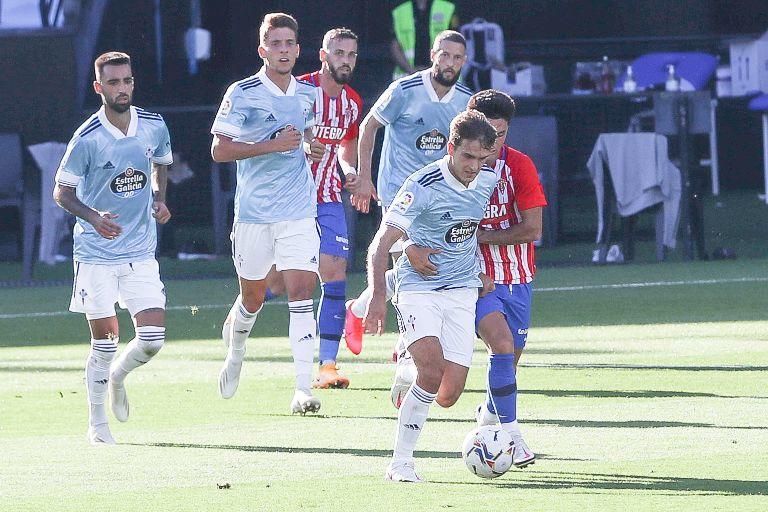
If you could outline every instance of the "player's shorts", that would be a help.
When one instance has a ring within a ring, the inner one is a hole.
[[[410,291],[401,292],[394,297],[392,303],[396,310],[400,331],[407,347],[415,341],[428,336],[433,336],[439,339],[445,359],[468,368],[471,364],[475,338],[474,327],[475,305],[478,293],[477,288],[461,288],[445,291],[426,291],[422,292]]]
[[[80,262],[74,262],[74,279],[69,311],[85,314],[88,320],[112,317],[116,315],[115,306],[116,301],[133,316],[142,311],[156,308],[165,309],[166,299],[164,286],[160,279],[158,262],[151,258],[135,262],[113,265],[95,264]]]
[[[246,223],[236,222],[231,235],[232,245],[232,255],[235,268],[239,277],[249,280],[263,280],[266,276],[274,263],[277,271],[288,270],[302,270],[318,273],[318,265],[320,240],[318,227],[315,218],[306,218],[302,219],[265,224]]]
[[[515,349],[524,349],[526,342],[530,322],[532,298],[532,283],[527,284],[514,284],[510,285],[496,284],[495,290],[489,294],[479,298],[476,307],[476,328],[484,317],[493,312],[498,311],[503,314],[513,336]]]
[[[389,250],[389,254],[396,253],[402,253],[403,251],[403,242],[402,238],[400,239],[399,239],[393,244]],[[382,209],[382,219],[386,213],[387,209],[388,208],[382,205],[381,207]]]
[[[330,202],[328,203],[318,203],[317,208],[317,219],[320,229],[320,253],[347,259],[349,254],[349,246],[347,226],[344,208],[342,203],[336,202]]]

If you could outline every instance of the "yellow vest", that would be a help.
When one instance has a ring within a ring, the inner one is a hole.
[[[412,0],[404,2],[392,10],[393,25],[396,38],[400,45],[408,62],[413,66],[415,53],[415,33],[414,6]],[[435,37],[441,32],[448,29],[455,10],[454,4],[446,0],[434,0],[431,6],[429,20],[430,43],[434,41]],[[393,75],[393,81],[405,75],[405,71],[396,66]]]

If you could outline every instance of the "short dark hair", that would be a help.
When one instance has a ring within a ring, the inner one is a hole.
[[[480,143],[482,147],[489,150],[492,150],[497,137],[497,132],[489,122],[484,114],[475,110],[466,110],[461,112],[451,121],[450,126],[449,142],[455,147],[460,145],[464,140],[476,140]]]
[[[279,28],[288,28],[293,31],[297,40],[298,40],[298,24],[295,18],[289,14],[281,13],[267,13],[264,17],[259,29],[259,39],[261,44],[265,44],[267,39],[269,30]]]
[[[334,28],[326,32],[323,38],[322,43],[322,48],[327,49],[331,41],[335,39],[350,39],[358,41],[358,36],[351,30],[345,27],[338,28]]]
[[[131,60],[129,55],[123,52],[111,51],[102,54],[94,60],[94,68],[96,79],[98,80],[103,71],[104,67],[108,65],[112,65],[116,66],[121,65],[131,65]]]
[[[457,43],[462,45],[466,48],[467,45],[465,37],[459,32],[452,30],[444,30],[437,35],[433,43],[432,50],[437,51],[440,45],[443,41],[448,41]]]
[[[473,110],[481,112],[489,119],[502,119],[508,122],[513,118],[516,112],[516,105],[513,99],[507,94],[498,90],[490,89],[475,93],[469,100],[467,107],[468,110]]]

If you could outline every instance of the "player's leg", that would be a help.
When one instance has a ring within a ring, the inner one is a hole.
[[[320,240],[317,226],[314,217],[295,221],[276,223],[275,244],[275,262],[277,270],[282,272],[286,288],[289,310],[289,336],[296,375],[294,398],[291,403],[291,411],[295,413],[317,412],[320,408],[320,401],[310,392],[317,326],[314,315],[312,295],[317,284],[317,280]]]
[[[282,274],[276,270],[274,265],[270,270],[266,278],[267,284],[267,288],[265,294],[265,303],[280,296],[285,295],[285,283],[284,285]]]
[[[344,326],[346,290],[346,269],[349,250],[346,223],[342,203],[324,203],[318,205],[318,223],[320,227],[320,250],[319,269],[322,293],[318,309],[319,353],[319,372],[312,387],[321,388],[347,388],[350,380],[338,373],[336,362]]]
[[[455,404],[463,392],[473,355],[475,335],[474,331],[475,321],[475,304],[478,293],[476,289],[456,289],[441,293],[440,297],[442,304],[444,321],[441,329],[440,341],[445,361],[445,368],[436,401],[441,407],[448,408]]]
[[[146,363],[163,348],[165,337],[165,306],[166,298],[163,284],[160,279],[158,262],[153,258],[120,266],[118,275],[119,303],[128,309],[133,318],[136,335],[127,345],[120,355],[111,365],[109,393],[113,413],[119,421],[127,421],[129,417],[129,404],[124,384],[127,374]]]
[[[246,341],[252,329],[258,314],[263,305],[266,288],[266,277],[274,261],[274,251],[273,224],[257,224],[237,223],[233,226],[232,241],[232,249],[233,259],[238,276],[240,292],[228,314],[229,322],[225,321],[221,336],[228,350],[224,365],[219,376],[219,393],[224,398],[231,398],[237,390],[246,348]]]
[[[407,345],[417,369],[417,376],[415,381],[404,395],[398,414],[398,422],[392,460],[386,471],[386,479],[399,482],[418,482],[422,481],[415,471],[414,458],[413,454],[419,437],[423,429],[432,403],[435,399],[442,380],[445,366],[441,347],[438,338],[434,336],[425,336]],[[419,323],[427,323],[426,315],[420,315]],[[432,322],[436,329],[440,329],[436,322]]]
[[[92,444],[115,444],[114,440],[109,429],[105,403],[107,397],[110,365],[115,356],[119,339],[119,327],[114,307],[117,297],[117,279],[111,266],[86,264],[75,262],[75,271],[73,289],[70,305],[71,311],[85,314],[89,324],[91,334],[89,354],[85,366],[85,379],[89,409],[89,424],[87,434],[88,441]]]
[[[486,402],[478,407],[478,422],[482,424],[493,424],[498,420],[502,427],[510,433],[515,443],[514,462],[517,467],[523,467],[534,462],[535,456],[523,439],[517,419],[517,381],[515,365],[515,352],[524,346],[527,327],[522,328],[523,323],[527,325],[524,303],[525,288],[518,290],[515,285],[511,287],[499,285],[494,293],[479,300],[477,308],[479,320],[477,329],[490,351],[487,383],[488,391]],[[521,312],[521,301],[524,307]]]

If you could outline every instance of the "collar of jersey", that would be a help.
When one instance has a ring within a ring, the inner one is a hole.
[[[420,73],[422,78],[423,83],[429,97],[432,102],[446,103],[450,102],[453,97],[455,93],[455,85],[450,88],[443,98],[438,98],[437,94],[433,86],[430,78],[431,68],[427,68]]]
[[[439,167],[447,184],[452,188],[458,192],[463,192],[469,190],[473,190],[477,187],[477,183],[479,175],[466,186],[463,185],[451,172],[448,167],[448,163],[450,156],[446,154],[440,161]]]
[[[264,86],[273,94],[277,96],[294,96],[296,91],[297,83],[295,77],[291,76],[291,80],[288,88],[286,92],[285,92],[273,82],[267,76],[265,67],[262,67],[256,75],[256,76],[260,78]]]
[[[129,107],[130,113],[130,120],[127,133],[125,134],[111,123],[106,116],[104,105],[98,110],[98,118],[106,130],[116,139],[120,139],[128,137],[135,137],[138,123],[138,118],[136,109],[132,106]]]

